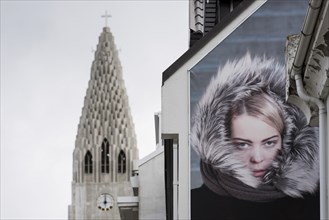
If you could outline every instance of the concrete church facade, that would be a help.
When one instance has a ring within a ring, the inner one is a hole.
[[[138,150],[136,144],[136,140],[133,121],[131,115],[127,96],[122,75],[122,70],[117,51],[112,34],[109,27],[104,27],[99,39],[95,56],[91,69],[91,76],[86,94],[78,128],[73,156],[72,204],[69,207],[69,219],[120,219],[120,213],[119,208],[120,204],[126,206],[137,206],[137,201],[131,183],[131,176],[136,173],[137,167],[134,162],[138,160]],[[138,216],[138,209],[133,209],[128,216]]]

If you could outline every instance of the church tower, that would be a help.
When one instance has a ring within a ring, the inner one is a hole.
[[[122,75],[122,70],[113,36],[107,24],[101,33],[95,54],[95,58],[92,64],[91,71],[91,76],[86,94],[78,128],[73,155],[72,203],[69,207],[69,219],[120,219],[117,198],[123,196],[133,196],[134,194],[131,186],[130,179],[132,175],[132,165],[134,160],[138,160],[138,150],[136,144],[135,132],[128,102],[128,97],[126,92]]]

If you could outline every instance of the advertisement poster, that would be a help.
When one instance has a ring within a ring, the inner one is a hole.
[[[288,35],[300,34],[309,2],[304,0],[276,1],[267,2],[248,18],[213,50],[190,70],[190,159],[191,219],[319,219],[319,163],[318,128],[308,126],[305,116],[299,109],[285,101],[285,44]]]

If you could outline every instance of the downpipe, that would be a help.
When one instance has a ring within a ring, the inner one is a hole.
[[[327,113],[325,104],[320,100],[314,97],[307,95],[304,89],[302,79],[300,73],[296,73],[295,78],[298,96],[305,101],[314,103],[318,106],[319,110],[319,131],[320,165],[320,219],[329,219],[329,214],[328,212],[329,208],[328,200],[329,194],[328,187],[327,183],[329,182],[328,167],[327,159],[329,158],[328,149],[326,144],[327,126]]]

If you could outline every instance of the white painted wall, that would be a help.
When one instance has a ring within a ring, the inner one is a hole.
[[[164,166],[164,150],[163,146],[160,146],[152,153],[139,161],[139,186],[140,184],[139,193],[139,219],[145,219],[156,220],[161,219],[166,220],[165,194],[165,189]]]

